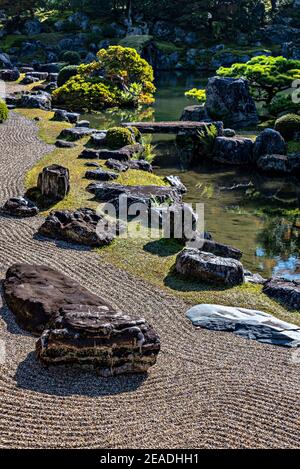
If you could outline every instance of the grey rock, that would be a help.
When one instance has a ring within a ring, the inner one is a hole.
[[[11,216],[16,217],[32,217],[38,214],[39,211],[35,204],[29,200],[23,197],[13,197],[8,200],[1,209],[1,213]]]
[[[208,117],[206,110],[204,105],[192,105],[194,106],[189,106],[185,108],[181,117],[180,120],[185,121],[191,121],[200,122],[207,119]]]
[[[234,129],[227,128],[223,130],[223,136],[225,137],[229,137],[229,138],[237,136],[236,135],[236,133]]]
[[[73,128],[69,128],[63,129],[58,138],[61,139],[66,139],[72,141],[80,140],[82,138],[90,135],[97,132],[97,130],[96,129],[92,129],[85,127],[75,127]]]
[[[287,147],[284,139],[279,132],[270,128],[266,128],[256,139],[253,149],[253,155],[255,161],[261,156],[266,155],[278,154],[276,155],[285,155],[287,151]]]
[[[253,149],[254,143],[251,139],[247,138],[235,137],[230,138],[228,137],[216,137],[213,152],[213,159],[218,162],[235,165],[248,165],[252,163],[253,159]]]
[[[87,120],[83,120],[76,122],[76,125],[74,126],[78,127],[82,127],[89,128],[90,126],[90,122]]]
[[[248,339],[256,340],[262,343],[290,347],[298,347],[300,344],[300,330],[299,326],[279,320],[270,314],[261,311],[253,310],[237,307],[231,307],[218,305],[200,304],[187,311],[186,315],[190,319],[194,326],[216,331],[232,332],[241,337]]]
[[[77,146],[76,143],[64,140],[57,140],[55,143],[56,147],[61,148],[73,148]]]
[[[184,185],[179,177],[180,176],[169,175],[171,176],[167,176],[164,178],[165,182],[167,182],[178,191],[178,192],[183,194],[187,192],[187,188]]]
[[[189,279],[196,279],[202,282],[207,283],[220,284],[228,286],[232,286],[242,284],[244,281],[244,273],[242,264],[236,259],[220,257],[210,253],[201,251],[199,249],[191,248],[186,248],[177,255],[175,268],[178,273]]]
[[[113,180],[118,178],[118,174],[108,171],[102,170],[104,169],[98,168],[100,169],[90,170],[86,171],[85,176],[86,180],[87,179],[102,181],[108,181]]]
[[[187,247],[192,247],[201,251],[211,253],[217,256],[226,258],[230,258],[240,260],[243,254],[240,250],[229,245],[223,244],[212,240],[206,239],[198,235],[190,239],[191,241],[187,245]]]
[[[52,103],[52,99],[50,94],[45,92],[39,92],[30,94],[25,94],[22,96],[21,103],[21,107],[28,108],[35,108],[43,110],[51,110]]]
[[[42,31],[42,23],[36,18],[32,19],[29,19],[25,21],[23,28],[23,33],[27,35],[33,35],[40,34]]]
[[[276,277],[273,277],[264,284],[263,291],[267,295],[281,303],[288,308],[300,311],[300,280],[294,280],[294,281]]]
[[[119,232],[119,225],[108,221],[103,217],[97,214],[95,210],[86,208],[82,208],[72,212],[67,210],[61,211],[57,210],[51,212],[39,229],[38,233],[43,236],[66,241],[72,243],[86,245],[92,247],[100,247],[111,243]]]
[[[0,79],[4,80],[5,81],[15,81],[19,79],[20,75],[19,70],[15,68],[13,69],[8,69],[0,70]]]
[[[259,120],[254,100],[251,96],[247,80],[222,77],[213,77],[209,79],[207,87],[206,111],[211,118],[215,120],[222,120],[227,125],[240,128],[258,124]]]
[[[43,197],[47,200],[52,201],[63,200],[65,196],[69,193],[70,187],[70,179],[69,170],[65,167],[58,165],[54,164],[44,168],[38,177],[37,186],[41,193]]]
[[[128,164],[125,162],[121,162],[117,160],[110,158],[105,162],[105,166],[116,171],[123,172],[127,171],[129,168]]]
[[[56,109],[54,114],[53,119],[55,121],[63,121],[75,124],[77,123],[80,116],[80,114],[78,113],[69,112],[65,110],[60,109]]]
[[[285,155],[271,154],[260,156],[256,162],[258,168],[263,171],[267,173],[274,174],[288,174],[292,171],[289,165],[289,157]]]

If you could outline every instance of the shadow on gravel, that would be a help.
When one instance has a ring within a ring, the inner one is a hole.
[[[146,373],[142,374],[135,374],[106,378],[98,377],[94,370],[84,370],[78,367],[56,366],[45,367],[36,359],[35,352],[30,352],[24,361],[20,363],[14,377],[19,388],[45,394],[57,396],[78,396],[97,397],[121,394],[136,391],[146,380],[148,376]]]
[[[33,239],[42,242],[53,243],[57,247],[61,249],[69,250],[84,251],[91,251],[92,249],[91,247],[78,244],[73,244],[62,240],[50,238],[45,237],[37,233],[33,234]]]

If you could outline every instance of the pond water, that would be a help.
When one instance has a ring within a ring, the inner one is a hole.
[[[172,136],[160,135],[151,138],[157,156],[154,162],[155,172],[162,175],[178,174],[188,190],[185,201],[189,203],[204,202],[205,218],[205,229],[212,233],[215,240],[233,245],[243,251],[243,265],[253,272],[258,272],[265,276],[278,275],[291,279],[300,278],[300,220],[297,214],[300,198],[300,189],[299,180],[269,177],[244,169],[204,163],[190,171],[183,168]],[[184,107],[192,103],[185,98],[184,92],[193,87],[204,87],[207,77],[190,74],[170,73],[161,73],[156,82],[157,89],[155,105],[138,112],[126,111],[111,111],[99,114],[85,115],[96,128],[107,128],[121,122],[139,120],[178,120]]]

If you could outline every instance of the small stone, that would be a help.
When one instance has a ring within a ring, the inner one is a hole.
[[[86,171],[85,176],[86,180],[87,179],[102,181],[108,181],[113,180],[118,178],[118,174],[104,170],[99,168],[100,169]]]

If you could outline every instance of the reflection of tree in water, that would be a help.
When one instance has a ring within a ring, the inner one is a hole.
[[[112,127],[119,124],[123,122],[132,122],[148,120],[153,120],[154,114],[154,107],[141,107],[138,109],[120,109],[114,108],[101,112],[89,114],[81,116],[90,120],[92,125],[97,128],[107,128]]]
[[[277,256],[287,257],[292,254],[299,255],[300,245],[300,218],[296,216],[288,220],[284,218],[277,217],[273,218],[267,218],[263,229],[258,235],[258,241],[264,249],[266,255],[270,257]]]

